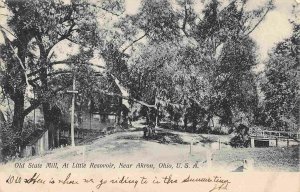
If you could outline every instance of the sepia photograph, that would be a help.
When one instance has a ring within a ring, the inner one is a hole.
[[[0,192],[19,191],[21,186],[28,191],[140,191],[181,191],[190,186],[191,191],[298,191],[300,187],[300,80],[300,0],[0,0]],[[242,181],[248,184],[239,185],[239,173]],[[284,186],[288,181],[290,189]]]

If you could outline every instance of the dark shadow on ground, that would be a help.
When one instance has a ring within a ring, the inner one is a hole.
[[[169,132],[160,131],[156,131],[156,133],[151,137],[146,137],[146,138],[142,136],[138,135],[128,135],[118,137],[118,139],[124,139],[135,140],[139,140],[152,141],[164,144],[182,144],[186,145],[190,143],[187,142],[184,142],[178,134],[169,133]]]

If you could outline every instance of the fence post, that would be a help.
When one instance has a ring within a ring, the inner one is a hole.
[[[251,137],[251,147],[254,148],[255,146],[255,141],[254,137]]]

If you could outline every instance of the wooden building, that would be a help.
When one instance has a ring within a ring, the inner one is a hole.
[[[123,95],[120,88],[116,82],[112,79],[107,91],[109,94],[104,93],[100,92],[91,94],[91,97],[88,99],[84,98],[80,98],[80,94],[76,96],[74,126],[75,144],[77,139],[84,139],[86,135],[94,133],[99,131],[104,133],[109,132],[114,132],[117,127],[127,128],[128,124],[128,114],[129,110],[127,105],[123,98]],[[59,145],[69,145],[71,140],[70,135],[70,131],[71,119],[70,113],[62,114],[60,122],[59,131]]]
[[[32,156],[36,155],[40,155],[45,153],[45,151],[49,150],[49,141],[48,130],[37,129],[25,139],[23,147],[21,152],[21,156],[24,157]]]
[[[125,103],[129,101],[122,99],[122,96],[124,96],[124,92],[120,86],[118,80],[117,82],[113,79],[111,79],[109,89],[106,91],[111,94],[105,94],[100,92],[98,93],[94,93],[89,102],[89,104],[81,105],[80,104],[75,107],[76,119],[75,126],[79,129],[85,129],[104,130],[108,128],[116,127],[116,125],[121,125],[124,127],[128,120],[128,114],[129,110]]]
[[[108,128],[109,127],[114,127],[122,122],[124,114],[125,114],[124,110],[124,106],[122,105],[122,101],[120,97],[114,96],[103,95],[96,100],[92,100],[90,103],[89,109],[87,109],[83,110],[79,108],[76,110],[76,114],[77,118],[76,127],[80,129],[87,129],[104,130]]]

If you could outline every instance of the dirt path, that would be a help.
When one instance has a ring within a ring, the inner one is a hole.
[[[69,162],[86,162],[117,163],[123,162],[138,163],[151,163],[155,164],[162,163],[189,163],[200,162],[200,167],[207,168],[207,158],[211,153],[212,159],[212,170],[218,170],[233,171],[242,166],[242,161],[245,159],[254,161],[254,169],[262,171],[272,170],[275,171],[299,171],[299,146],[284,148],[250,148],[234,149],[227,145],[222,144],[220,150],[218,142],[219,137],[223,143],[228,142],[229,136],[203,135],[179,132],[172,130],[158,129],[158,132],[164,137],[169,138],[169,142],[160,139],[154,140],[147,140],[143,138],[143,132],[141,128],[137,128],[126,132],[120,132],[109,135],[99,137],[90,144],[76,147],[75,148],[67,147],[53,150],[42,156],[37,156],[25,159],[21,159],[21,161],[40,162],[56,162],[60,163]],[[192,140],[193,144],[189,145]]]

